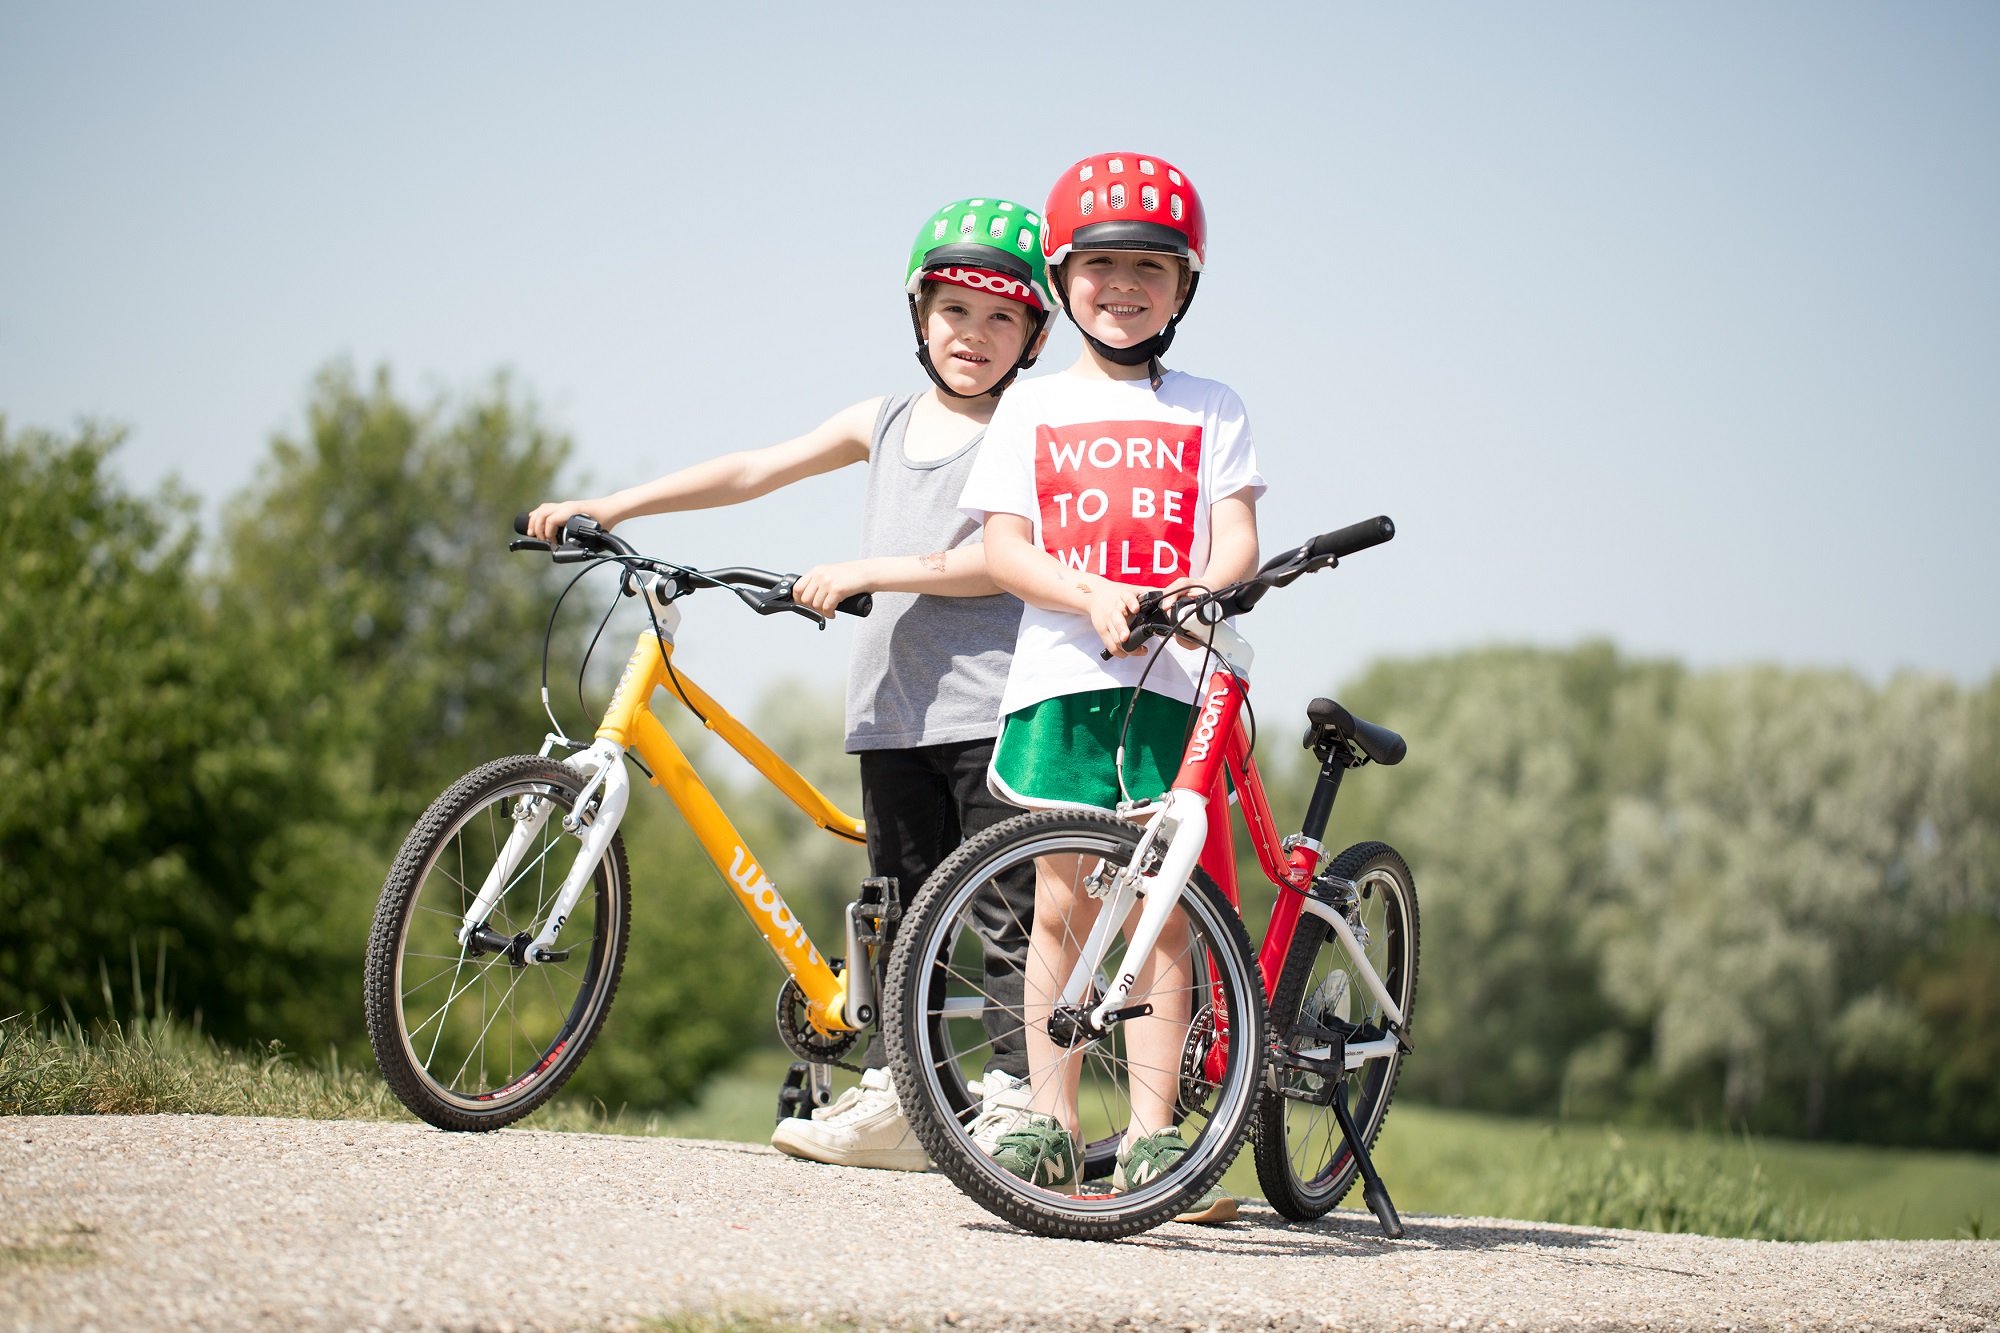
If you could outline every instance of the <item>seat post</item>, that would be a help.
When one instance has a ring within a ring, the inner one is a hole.
[[[1321,843],[1346,769],[1343,755],[1330,749],[1323,757],[1321,770],[1311,796],[1302,827],[1302,836],[1316,844]]]

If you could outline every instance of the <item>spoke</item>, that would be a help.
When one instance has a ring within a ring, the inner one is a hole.
[[[440,980],[454,977],[458,970],[454,968],[449,970],[441,969],[436,972],[428,979],[403,990],[400,997],[405,1004],[413,996],[433,985]]]
[[[428,1073],[431,1060],[435,1058],[436,1048],[444,1028],[443,1018],[461,990],[454,990],[434,1016],[439,1020],[437,1031],[434,1035],[430,1050],[427,1054],[423,1066],[424,1070]],[[465,960],[461,959],[459,966],[453,971],[454,982],[463,968]],[[421,1029],[421,1025],[410,1034],[413,1038]]]
[[[480,963],[467,958],[466,962],[473,962],[476,969],[475,976],[464,985],[448,996],[438,1010],[432,1017],[439,1020],[448,1011],[452,1004],[474,984],[483,979],[487,970],[496,964],[504,956],[500,955],[493,955],[489,961]],[[431,1019],[426,1019],[424,1023],[412,1032],[412,1036],[430,1023]],[[424,1067],[428,1070],[430,1060],[426,1059]],[[435,1054],[435,1041],[432,1049]],[[440,1024],[440,1033],[443,1028]],[[455,971],[454,978],[458,975]]]
[[[463,913],[454,913],[445,910],[427,906],[421,903],[415,903],[414,908],[418,911],[443,916],[452,921],[462,921]]]
[[[545,968],[538,968],[543,974],[543,980],[552,1002],[559,1013],[563,1012],[564,1006],[562,1001],[555,989],[552,979],[547,976]]]
[[[472,1060],[474,1054],[482,1055],[481,1070],[481,1092],[489,1090],[490,1079],[486,1078],[486,1068],[483,1058],[486,1037],[493,1023],[499,1017],[499,1010],[495,1008],[482,1029],[471,1052],[467,1056],[454,1078],[453,1087],[458,1086],[458,1079],[463,1077]],[[517,974],[502,997],[503,1005],[510,999],[514,988],[519,984],[520,978]]]

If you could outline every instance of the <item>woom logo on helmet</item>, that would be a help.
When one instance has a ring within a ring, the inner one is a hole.
[[[1030,284],[1017,278],[989,270],[954,266],[929,271],[924,275],[926,279],[943,282],[989,293],[1040,308],[1040,301]]]

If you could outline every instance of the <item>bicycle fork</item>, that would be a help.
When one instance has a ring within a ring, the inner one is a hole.
[[[1117,1023],[1150,1011],[1150,1005],[1126,1006],[1139,972],[1153,952],[1201,854],[1207,832],[1207,798],[1195,792],[1178,788],[1169,792],[1143,834],[1130,864],[1118,871],[1058,1003],[1072,1014],[1080,1010],[1116,934],[1122,929],[1135,904],[1145,902],[1128,944],[1123,967],[1082,1021],[1093,1034],[1101,1034]]]
[[[556,805],[549,797],[530,797],[515,808],[515,825],[462,920],[457,936],[460,946],[482,952],[509,952],[517,963],[560,961],[566,954],[554,945],[621,822],[629,801],[630,789],[621,747],[601,739],[564,762],[589,775],[573,809],[561,820],[564,832],[579,835],[582,845],[539,930],[531,939],[502,937],[487,929],[487,920],[542,833]]]

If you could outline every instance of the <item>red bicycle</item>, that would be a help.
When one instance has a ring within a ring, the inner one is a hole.
[[[1163,798],[1103,811],[1033,811],[995,826],[961,846],[922,887],[903,915],[887,974],[885,1022],[898,1094],[931,1158],[968,1194],[995,1214],[1039,1234],[1095,1239],[1130,1235],[1176,1216],[1220,1179],[1254,1126],[1258,1178],[1271,1205],[1295,1221],[1322,1217],[1362,1178],[1367,1202],[1390,1237],[1402,1235],[1400,1220],[1369,1158],[1407,1053],[1419,955],[1419,916],[1413,879],[1402,857],[1382,842],[1362,842],[1328,858],[1320,844],[1346,771],[1403,759],[1404,740],[1323,698],[1310,704],[1305,742],[1321,766],[1300,832],[1280,838],[1253,755],[1255,726],[1246,691],[1252,649],[1227,621],[1252,610],[1267,592],[1394,537],[1394,523],[1382,516],[1327,534],[1272,559],[1249,580],[1162,606],[1157,593],[1145,598],[1127,647],[1169,635],[1209,650],[1179,772]],[[993,976],[994,954],[981,945],[1007,909],[994,881],[1033,870],[1040,901],[1064,904],[1060,926],[1044,920],[1024,978]],[[1031,1112],[1064,1121],[1078,1159],[1026,1180],[993,1156]],[[1253,950],[1242,921],[1228,800],[1239,800],[1261,870],[1279,889],[1260,949]],[[1121,1146],[1171,1128],[1186,1148],[1137,1180],[1118,1166]],[[998,1071],[994,1041],[1024,1029],[1031,1062],[1026,1086]]]

